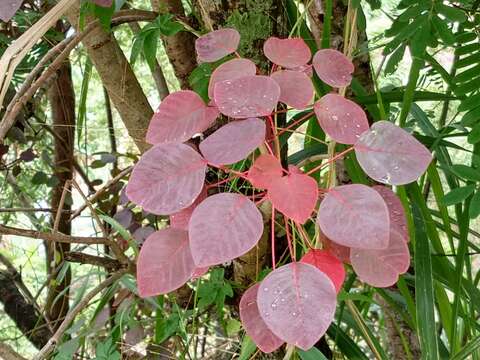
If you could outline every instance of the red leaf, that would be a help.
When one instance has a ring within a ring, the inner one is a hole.
[[[180,144],[160,144],[153,147],[144,154],[134,168],[126,189],[126,194],[131,201],[140,206],[146,211],[159,215],[169,215],[186,208],[191,205],[200,193],[204,184],[207,162],[194,150],[189,145]]]
[[[280,211],[286,216],[301,224],[305,223],[309,218],[313,211],[317,202],[318,194],[317,182],[311,177],[307,175],[294,173],[280,178],[273,178],[271,182],[268,186],[268,197],[271,201],[274,207]]]
[[[149,236],[141,248],[137,264],[137,283],[140,297],[146,297],[168,293],[182,286],[190,277],[195,267],[188,243],[188,232],[178,229],[168,228],[156,232]]]
[[[302,257],[301,262],[310,264],[314,266],[328,276],[333,283],[338,294],[342,286],[345,279],[345,270],[342,262],[329,251],[325,250],[315,249],[311,249]]]
[[[214,90],[215,84],[223,81],[236,79],[241,77],[248,76],[252,76],[256,74],[256,65],[250,60],[241,58],[237,58],[228,61],[222,64],[215,69],[211,75],[208,90],[208,94],[211,99],[215,98],[214,97]]]
[[[167,96],[162,102],[153,116],[148,129],[146,137],[147,142],[152,144],[184,142],[191,138],[194,134],[203,132],[213,124],[219,114],[217,109],[212,107],[207,107],[199,95],[192,91],[188,90],[181,90],[173,93]]]
[[[383,249],[388,246],[389,232],[389,217],[387,207],[382,197],[374,190],[367,186],[360,184],[352,184],[350,185],[339,186],[330,190],[321,203],[318,214],[317,222],[325,236],[337,243],[344,246],[368,249]]]
[[[400,233],[400,234],[404,239],[407,243],[409,240],[409,235],[408,230],[407,221],[404,208],[401,201],[395,193],[389,188],[385,186],[379,185],[371,187],[375,190],[381,195],[385,202],[389,211],[390,225],[393,229]]]
[[[260,315],[272,332],[281,339],[304,350],[310,349],[324,334],[333,320],[336,304],[336,294],[334,286],[330,279],[323,273],[311,265],[297,262],[285,265],[271,272],[262,282],[258,290],[257,299]]]
[[[1,1],[0,2],[0,19],[5,22],[8,22],[15,14],[21,6],[23,1],[24,0],[3,0]]]
[[[209,271],[209,267],[196,267],[193,272],[191,277],[192,281],[194,279],[196,279],[204,275]]]
[[[206,160],[211,164],[220,165],[232,164],[244,159],[265,141],[266,126],[263,120],[256,118],[248,118],[250,119],[234,121],[227,124],[220,128],[200,143],[200,150]]]
[[[190,219],[189,228],[190,246],[196,266],[201,267],[216,265],[230,261],[246,253],[256,245],[263,233],[263,222],[261,214],[253,202],[243,195],[230,193],[221,193],[209,197],[196,207]]]
[[[214,62],[236,51],[238,47],[240,39],[240,35],[237,30],[228,28],[220,29],[206,34],[198,38],[195,42],[195,47],[197,54],[198,62]]]
[[[314,94],[313,84],[308,76],[302,72],[287,70],[281,70],[272,74],[271,77],[277,82],[281,89],[279,101],[284,103],[289,106],[296,109],[303,109],[311,104]]]
[[[324,96],[317,102],[315,103],[314,110],[320,125],[325,132],[334,140],[340,143],[347,144],[354,144],[358,139],[362,133],[369,129],[368,120],[365,113],[361,107],[355,103],[339,95],[331,93]]]
[[[361,280],[372,286],[379,287],[386,287],[391,286],[397,282],[399,274],[405,273],[408,269],[410,262],[410,256],[408,247],[402,236],[396,231],[392,229],[390,233],[389,245],[386,249],[380,250],[356,249],[352,247],[350,258],[354,270]]]
[[[271,37],[265,41],[263,48],[265,56],[271,61],[276,64],[286,68],[295,68],[307,64],[311,57],[311,51],[302,38],[290,38],[282,39],[275,37]]]
[[[199,195],[195,200],[192,205],[174,214],[170,215],[170,227],[179,229],[188,230],[188,225],[192,214],[194,210],[202,201],[206,199],[208,195],[206,187],[204,187]]]
[[[375,180],[386,184],[401,185],[416,181],[426,170],[433,157],[428,149],[406,131],[390,122],[386,121],[380,121],[373,124],[369,131],[364,132],[360,137],[354,146],[358,162],[362,168],[369,176]]]
[[[273,179],[281,177],[283,172],[281,164],[277,158],[272,155],[266,154],[259,156],[255,161],[249,170],[248,174],[248,178],[251,183],[254,187],[261,188],[266,188],[272,183]]]
[[[350,264],[350,248],[336,243],[327,238],[328,237],[323,236],[322,241],[324,245],[326,250],[330,252],[341,261],[344,263]]]
[[[248,76],[216,83],[214,91],[214,100],[221,113],[233,118],[244,118],[266,116],[270,114],[277,104],[280,94],[280,87],[272,78],[265,76],[255,75],[253,76]]]
[[[240,301],[239,307],[240,313],[240,318],[243,326],[247,334],[254,342],[261,351],[265,353],[269,353],[274,351],[280,347],[284,342],[269,330],[269,329],[261,317],[259,311],[257,303],[257,295],[260,284],[256,284],[245,291]]]
[[[343,87],[350,84],[354,70],[354,65],[344,54],[336,50],[330,49],[321,49],[315,54],[312,62],[315,70],[320,79],[327,84],[333,87]]]

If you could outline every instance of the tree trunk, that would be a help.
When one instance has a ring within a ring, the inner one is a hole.
[[[66,191],[70,192],[70,182],[73,176],[74,143],[75,125],[75,95],[73,87],[70,63],[66,61],[57,72],[57,78],[49,90],[49,98],[51,106],[53,126],[59,137],[54,140],[55,171],[54,175],[59,181],[52,191],[51,208],[57,211],[52,216],[52,223],[55,227],[55,220],[59,215],[58,228],[53,230],[67,235],[71,235],[71,224],[69,220],[70,201],[65,201],[62,205],[62,197],[66,186]],[[69,288],[71,280],[71,271],[68,270],[61,281],[48,286],[49,292],[47,298],[47,306],[48,316],[54,329],[58,327],[69,309]],[[70,250],[70,244],[50,243],[47,257],[49,274],[53,273],[63,262],[63,254]]]

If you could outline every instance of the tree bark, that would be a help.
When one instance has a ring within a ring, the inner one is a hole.
[[[62,196],[65,186],[70,192],[70,182],[73,177],[75,118],[75,100],[70,63],[66,61],[57,72],[57,78],[49,90],[49,98],[51,106],[53,126],[61,139],[55,138],[54,145],[55,176],[59,183],[52,189],[51,208],[57,211],[52,214],[52,225],[59,215],[58,229],[53,229],[67,235],[71,235],[71,224],[69,220],[69,215],[71,208],[70,202],[62,202]],[[69,269],[61,281],[50,286],[47,298],[47,304],[48,318],[53,322],[52,326],[55,330],[69,310],[69,288],[71,280],[71,273]],[[70,244],[60,243],[49,243],[47,252],[48,270],[50,275],[63,262],[64,254],[70,250]]]

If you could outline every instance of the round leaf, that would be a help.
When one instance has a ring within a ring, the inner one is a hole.
[[[405,273],[408,269],[410,262],[410,256],[407,244],[400,233],[392,229],[390,233],[389,243],[387,248],[382,250],[360,249],[352,248],[350,257],[352,266],[354,270],[361,280],[372,286],[379,287],[386,287],[391,286],[396,283],[399,274]]]
[[[215,84],[223,81],[236,79],[241,77],[248,76],[252,76],[256,74],[256,65],[250,60],[241,58],[237,58],[228,61],[222,64],[215,69],[212,74],[210,78],[208,90],[208,94],[211,99],[215,98],[214,97],[214,90]]]
[[[217,265],[234,259],[244,254],[254,247],[261,237],[263,230],[263,222],[261,214],[253,202],[243,195],[230,193],[221,193],[209,197],[196,207],[190,219],[189,228],[190,245],[195,264],[199,267]]]
[[[373,124],[370,129],[362,134],[354,146],[357,159],[361,167],[369,176],[375,180],[386,184],[401,185],[410,183],[416,180],[424,173],[432,159],[432,156],[428,149],[424,146],[410,134],[401,128],[387,121],[380,121]]]
[[[219,114],[217,109],[212,107],[207,107],[198,94],[189,90],[181,90],[173,93],[167,96],[162,102],[152,118],[147,132],[146,139],[150,144],[169,143],[184,142],[191,138],[194,134],[199,133],[204,131],[212,125]]]
[[[194,150],[190,146],[183,144],[159,144],[147,151],[135,166],[132,173],[126,189],[126,193],[131,202],[143,207],[144,211],[159,215],[169,215],[186,208],[191,205],[200,193],[204,184],[207,162]]]
[[[409,242],[409,236],[405,211],[400,199],[398,197],[390,188],[381,185],[377,185],[372,187],[375,190],[381,195],[385,202],[387,206],[389,212],[390,226],[398,232],[403,237],[405,241]]]
[[[320,79],[327,84],[333,87],[341,87],[348,86],[352,79],[352,74],[354,71],[354,65],[344,54],[336,50],[330,49],[321,49],[315,54],[312,62],[315,70]]]
[[[331,93],[324,96],[314,104],[314,110],[319,123],[323,130],[334,140],[340,143],[347,144],[354,144],[358,139],[362,133],[369,129],[368,119],[365,113],[361,107],[352,101],[345,98],[339,95]]]
[[[273,206],[280,211],[286,216],[301,224],[305,223],[309,218],[313,211],[317,202],[318,196],[318,190],[316,180],[308,175],[292,173],[287,176],[277,178],[273,178],[268,186],[268,197],[271,201]]]
[[[188,225],[192,214],[194,210],[203,200],[207,198],[207,190],[204,186],[199,196],[195,200],[192,205],[174,214],[170,215],[170,227],[175,228],[186,230],[188,230]]]
[[[313,85],[309,77],[303,72],[287,70],[281,70],[272,74],[271,77],[277,82],[280,87],[280,96],[279,101],[284,103],[289,106],[296,109],[303,109],[311,104],[314,94],[314,90]]]
[[[286,68],[293,68],[302,66],[308,63],[311,57],[311,52],[308,46],[302,38],[290,38],[282,39],[275,37],[271,37],[265,41],[263,48],[265,56],[272,62]]]
[[[333,319],[336,305],[336,295],[334,285],[326,275],[311,265],[297,262],[285,265],[271,272],[262,282],[258,290],[257,301],[260,315],[272,332],[281,339],[304,350],[310,349],[325,333]]]
[[[270,115],[277,103],[280,95],[280,87],[272,78],[265,76],[255,75],[253,76],[246,76],[217,83],[214,90],[214,100],[221,113],[233,118],[244,118],[265,116]]]
[[[328,250],[311,249],[302,257],[301,262],[313,265],[314,266],[330,278],[335,287],[337,293],[339,292],[345,279],[345,270],[342,262]]]
[[[240,313],[240,318],[243,326],[248,336],[250,336],[260,350],[265,353],[269,353],[274,351],[280,347],[283,343],[283,341],[270,331],[261,317],[259,311],[257,303],[257,295],[260,284],[256,284],[245,291],[240,301],[239,307]]]
[[[156,232],[149,236],[141,248],[137,264],[137,283],[140,297],[145,297],[168,293],[182,286],[190,277],[195,267],[188,243],[188,233],[180,229],[167,228]]]
[[[283,173],[282,166],[279,160],[275,156],[267,154],[259,156],[255,161],[249,170],[248,174],[248,178],[251,183],[254,187],[261,188],[267,188],[272,184],[273,179],[281,177]]]
[[[318,214],[317,222],[325,236],[337,243],[344,246],[368,249],[385,249],[388,245],[390,221],[387,207],[382,197],[374,190],[367,186],[360,184],[350,184],[336,187],[330,190],[321,203]]]
[[[223,126],[201,142],[199,147],[205,159],[210,163],[220,165],[232,164],[244,159],[265,141],[266,126],[263,120],[256,118],[250,118],[245,120],[240,120],[231,122]]]
[[[23,0],[2,0],[0,3],[0,20],[7,22],[12,18],[20,7],[21,7]]]
[[[237,30],[233,29],[225,28],[208,33],[195,40],[195,47],[197,54],[198,62],[214,62],[236,51],[240,41],[240,35]]]

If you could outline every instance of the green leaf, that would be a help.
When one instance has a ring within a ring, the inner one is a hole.
[[[438,359],[438,349],[437,336],[436,332],[431,330],[436,328],[434,306],[435,302],[433,288],[432,266],[429,242],[425,230],[424,220],[417,205],[413,202],[412,209],[415,226],[415,251],[414,255],[415,273],[415,291],[417,322],[417,332],[420,340],[420,344],[422,355],[422,359],[428,360],[433,359]]]
[[[435,8],[439,13],[443,15],[448,19],[454,22],[459,22],[461,23],[467,20],[467,18],[465,14],[462,10],[452,7],[443,4],[443,3],[439,2],[435,2]]]
[[[92,73],[93,64],[88,56],[85,62],[85,67],[84,69],[78,108],[77,127],[77,140],[80,145],[80,143],[83,128],[86,123],[87,108],[86,105],[87,98],[90,80]]]
[[[406,44],[403,44],[391,54],[387,62],[384,70],[385,74],[391,74],[397,69],[398,65],[402,59],[403,59],[406,47]]]
[[[457,353],[450,359],[453,360],[461,360],[466,359],[475,351],[480,348],[480,336],[478,336],[471,340]]]
[[[446,45],[453,45],[455,42],[455,38],[452,32],[445,22],[437,16],[433,16],[431,20],[434,28],[436,29],[440,37]]]
[[[473,196],[469,207],[469,215],[471,219],[473,219],[477,218],[480,214],[480,191],[477,190]]]
[[[442,201],[444,205],[448,206],[460,203],[461,202],[471,195],[475,189],[475,185],[467,185],[467,186],[455,188],[445,195]]]
[[[453,165],[449,167],[452,172],[459,177],[464,179],[466,180],[470,180],[474,182],[476,182],[480,181],[480,170],[473,168],[469,166],[459,164],[457,165]]]
[[[314,347],[307,351],[304,351],[300,349],[296,350],[299,356],[302,360],[327,360],[327,359],[320,350]]]
[[[158,26],[158,29],[162,35],[166,36],[170,36],[174,35],[183,30],[184,30],[184,26],[178,22],[171,20],[175,17],[171,14],[161,14],[155,21]]]
[[[211,64],[207,63],[203,63],[198,66],[193,70],[189,76],[188,80],[191,87],[194,91],[200,95],[205,102],[207,102],[209,98],[208,95],[208,87],[211,75],[213,70]]]
[[[251,355],[255,352],[256,348],[256,346],[252,339],[248,336],[245,336],[242,341],[241,347],[241,351],[238,360],[247,360],[251,359]]]
[[[96,5],[95,6],[93,11],[96,18],[97,17],[98,18],[100,23],[102,27],[105,31],[110,32],[110,28],[112,17],[115,11],[115,1],[112,1],[112,4],[109,8]]]
[[[133,43],[131,49],[130,59],[130,63],[133,65],[143,51],[145,36],[145,34],[139,33],[134,38]]]
[[[467,141],[471,144],[475,144],[479,142],[480,140],[480,122],[473,127],[471,131],[468,135],[467,137]]]
[[[154,69],[157,60],[156,58],[159,36],[159,32],[158,30],[156,31],[150,31],[145,37],[143,43],[143,53],[145,57],[147,64],[151,67],[149,68]]]
[[[106,163],[100,160],[94,160],[90,165],[91,168],[94,169],[101,168],[105,166],[106,164]]]
[[[47,184],[48,180],[48,178],[47,174],[42,171],[39,171],[35,173],[31,180],[32,184],[37,185]]]

